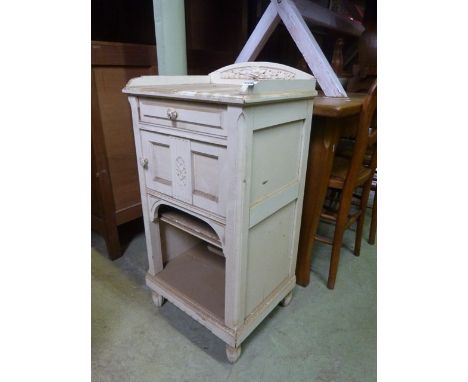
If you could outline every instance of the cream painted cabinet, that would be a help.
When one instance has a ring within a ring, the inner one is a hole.
[[[124,89],[131,105],[149,262],[146,281],[153,294],[153,300],[159,306],[167,299],[206,327],[225,342],[228,359],[233,362],[239,357],[241,343],[278,303],[289,304],[295,283],[295,270],[309,141],[315,82],[312,76],[289,67],[271,63],[243,63],[222,68],[206,76],[150,76],[132,79]]]

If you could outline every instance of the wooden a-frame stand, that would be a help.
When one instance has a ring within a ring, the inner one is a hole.
[[[338,30],[350,35],[359,36],[365,30],[361,24],[334,13],[327,9],[305,0],[272,0],[237,58],[235,63],[254,61],[280,21],[283,22],[299,49],[326,96],[337,97],[348,97],[333,69],[328,62],[321,49],[311,32],[304,19],[319,25]]]

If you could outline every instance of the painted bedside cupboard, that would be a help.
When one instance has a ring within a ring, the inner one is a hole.
[[[240,355],[241,343],[280,302],[285,306],[289,304],[296,279],[295,274],[313,103],[316,81],[311,75],[283,65],[263,62],[233,64],[205,76],[145,76],[130,80],[123,91],[128,94],[131,106],[149,263],[146,282],[152,293],[154,303],[160,307],[165,298],[206,327],[227,344],[226,353],[230,362],[235,362]]]

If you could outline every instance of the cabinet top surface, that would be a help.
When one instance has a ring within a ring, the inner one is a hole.
[[[282,100],[314,97],[317,93],[315,89],[316,82],[314,77],[308,74],[283,65],[268,63],[244,63],[231,65],[220,69],[206,76],[145,76],[130,80],[123,90],[124,93],[146,97],[165,98],[199,101],[234,104],[248,104],[268,102],[277,102]]]

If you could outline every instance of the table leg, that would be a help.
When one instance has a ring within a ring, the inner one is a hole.
[[[308,165],[306,179],[303,208],[301,228],[296,269],[296,274],[297,284],[306,287],[310,281],[310,273],[311,257],[315,234],[319,224],[322,207],[325,200],[328,182],[332,168],[335,149],[340,136],[339,122],[332,118],[314,117],[312,127],[309,149]]]

